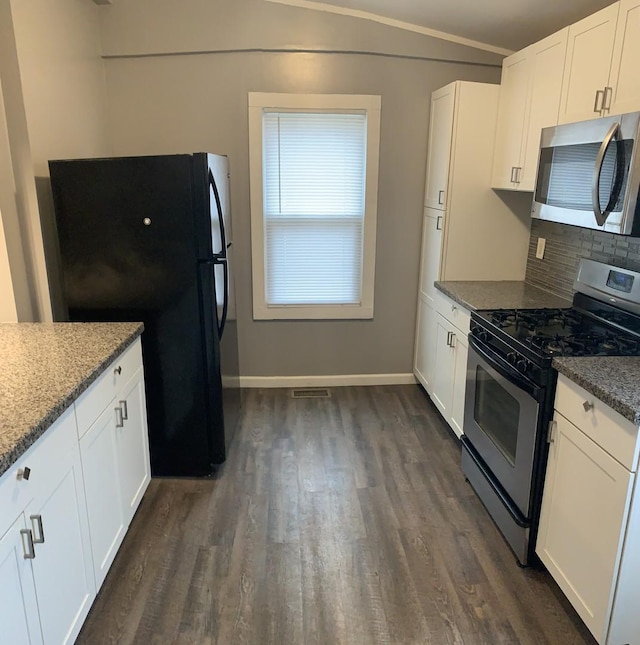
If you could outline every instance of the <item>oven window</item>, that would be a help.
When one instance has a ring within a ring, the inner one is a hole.
[[[485,370],[477,365],[475,382],[476,390],[474,416],[476,422],[510,463],[514,467],[516,456],[520,410],[520,403],[512,396]]]

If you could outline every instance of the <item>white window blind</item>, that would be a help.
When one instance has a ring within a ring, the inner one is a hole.
[[[276,112],[264,111],[263,116],[263,201],[265,264],[265,292],[267,305],[323,305],[360,304],[362,295],[363,237],[364,232],[367,140],[367,118],[365,113],[307,112]]]

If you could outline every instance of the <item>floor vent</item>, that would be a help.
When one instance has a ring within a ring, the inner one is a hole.
[[[326,388],[297,388],[291,390],[291,397],[295,399],[304,398],[330,398],[330,391]]]

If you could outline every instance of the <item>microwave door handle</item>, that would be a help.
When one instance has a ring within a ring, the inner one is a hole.
[[[592,202],[594,215],[599,226],[603,227],[611,211],[603,211],[600,202],[599,194],[600,190],[600,182],[603,165],[606,152],[613,139],[619,132],[619,123],[615,122],[610,128],[603,140],[596,158],[592,192]]]

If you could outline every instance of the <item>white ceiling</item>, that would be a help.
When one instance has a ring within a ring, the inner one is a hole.
[[[328,5],[359,11],[363,11],[383,17],[408,23],[421,27],[433,29],[506,49],[517,50],[606,6],[613,4],[614,0],[311,0],[312,3]]]

